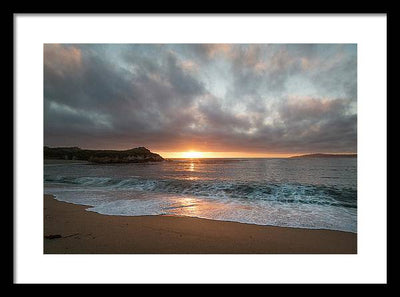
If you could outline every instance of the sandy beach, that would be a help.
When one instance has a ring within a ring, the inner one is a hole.
[[[266,226],[220,221],[188,217],[164,216],[140,216],[136,217],[104,215],[87,211],[88,206],[77,205],[58,201],[52,195],[44,195],[44,254],[195,254],[262,254],[266,253],[279,254],[357,254],[357,234],[347,232]]]

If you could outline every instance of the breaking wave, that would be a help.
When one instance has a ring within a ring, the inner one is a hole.
[[[45,183],[66,184],[85,187],[98,188],[103,188],[109,190],[129,190],[173,194],[184,194],[199,197],[244,199],[256,200],[275,201],[285,203],[294,203],[336,206],[350,208],[357,208],[357,190],[350,188],[341,188],[332,186],[320,185],[310,185],[290,183],[252,182],[230,181],[200,180],[164,179],[143,179],[134,177],[130,178],[88,177],[79,177],[51,176],[47,175],[45,178]]]

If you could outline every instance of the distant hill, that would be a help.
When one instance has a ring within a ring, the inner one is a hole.
[[[95,150],[81,149],[78,147],[59,147],[53,148],[45,146],[44,149],[44,158],[47,159],[79,160],[83,160],[95,163],[131,163],[154,162],[165,161],[160,155],[153,153],[145,147],[139,147],[127,150],[117,151],[119,150]]]
[[[308,154],[296,156],[289,157],[292,158],[356,158],[357,156],[357,154],[331,154],[319,153],[316,153],[312,154]]]

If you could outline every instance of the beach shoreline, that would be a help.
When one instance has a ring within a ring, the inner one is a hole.
[[[281,227],[246,224],[242,223],[212,220],[193,217],[165,216],[117,216],[100,214],[85,210],[91,207],[58,201],[51,195],[44,195],[44,254],[357,254],[357,234],[348,232],[328,230]]]

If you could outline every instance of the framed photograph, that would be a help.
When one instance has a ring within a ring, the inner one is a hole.
[[[345,283],[386,283],[386,15],[53,15],[17,15],[15,19],[16,119],[16,244],[16,282],[55,283]],[[98,271],[99,262],[111,273]]]

